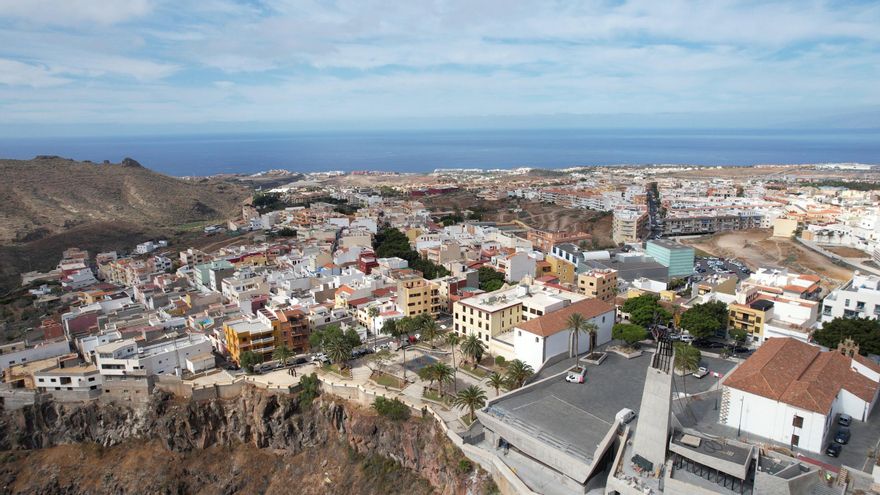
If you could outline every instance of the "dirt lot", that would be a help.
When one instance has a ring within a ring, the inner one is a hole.
[[[489,201],[478,198],[471,192],[463,191],[457,193],[418,199],[428,208],[435,211],[450,211],[455,208],[472,210],[482,212],[484,221],[515,222],[527,228],[555,231],[582,232],[592,233],[595,241],[594,248],[614,247],[612,239],[612,218],[611,214],[587,210],[566,208],[551,204],[545,204],[534,201],[515,199],[500,201]]]
[[[823,246],[823,250],[824,249],[845,258],[867,259],[871,257],[869,254],[859,249],[849,247],[841,246],[835,247]]]
[[[697,238],[681,239],[684,243],[716,256],[739,259],[753,269],[760,266],[771,265],[786,267],[796,272],[819,275],[822,279],[824,287],[835,287],[852,276],[852,270],[835,264],[829,259],[789,239],[771,237],[772,231],[761,229],[744,231],[726,232]]]

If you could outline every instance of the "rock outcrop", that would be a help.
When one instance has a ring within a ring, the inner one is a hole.
[[[225,452],[225,458],[242,449],[256,451],[262,456],[271,455],[292,457],[306,463],[323,456],[325,464],[347,458],[382,479],[388,475],[400,476],[399,470],[427,482],[430,491],[449,495],[487,492],[494,486],[485,473],[473,469],[460,452],[445,436],[433,420],[417,419],[394,423],[358,406],[327,396],[303,410],[295,397],[272,394],[250,388],[236,399],[199,402],[182,401],[158,392],[147,405],[137,408],[116,404],[93,403],[71,406],[50,402],[5,413],[0,419],[0,447],[10,455],[32,455],[22,466],[31,466],[40,462],[34,453],[77,446],[86,451],[90,448],[113,450],[121,460],[132,454],[130,448],[154,444],[180,462],[217,452]],[[39,485],[35,491],[83,493],[70,487]],[[14,463],[6,465],[0,477],[8,482],[19,474]],[[201,485],[200,479],[181,479],[188,491]],[[209,478],[191,469],[175,476]],[[111,486],[86,490],[107,493],[118,491]],[[58,484],[64,473],[59,473],[52,482]],[[299,474],[306,477],[307,468]]]

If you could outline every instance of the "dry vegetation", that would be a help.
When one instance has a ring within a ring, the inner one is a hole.
[[[819,275],[825,287],[833,287],[850,278],[853,270],[838,265],[828,258],[805,247],[790,239],[771,237],[772,231],[760,229],[745,231],[727,232],[696,238],[682,239],[683,242],[712,255],[740,259],[752,268],[768,265],[786,267],[796,272]]]

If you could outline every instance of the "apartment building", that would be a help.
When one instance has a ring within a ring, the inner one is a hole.
[[[102,377],[97,366],[93,365],[80,365],[78,366],[55,367],[34,373],[33,378],[37,391],[51,394],[56,401],[82,401],[96,398],[102,394]]]
[[[427,313],[436,317],[443,308],[440,297],[438,284],[428,280],[414,272],[408,274],[397,276],[397,309],[405,316],[415,316],[420,314]]]
[[[475,335],[485,342],[490,343],[490,339],[511,331],[519,323],[555,311],[575,302],[587,299],[585,295],[536,284],[534,285],[519,285],[503,290],[480,294],[457,301],[453,306],[453,330],[464,336]]]
[[[199,369],[193,370],[193,362],[197,361],[202,362],[202,356],[211,354],[212,346],[208,337],[202,334],[188,334],[184,335],[172,335],[144,343],[130,338],[104,344],[95,348],[96,364],[103,378],[128,375],[143,376],[170,374],[180,375],[184,370],[203,371]]]
[[[258,318],[246,318],[224,323],[224,332],[226,339],[226,347],[231,359],[240,365],[242,353],[250,351],[258,355],[262,361],[270,360],[276,346],[275,330],[270,323]]]
[[[577,275],[577,288],[579,293],[583,294],[592,299],[599,299],[612,304],[617,295],[617,271],[612,269],[602,269],[596,268],[582,272]]]
[[[762,227],[763,216],[761,212],[753,210],[690,211],[690,209],[671,210],[664,219],[662,234],[668,236],[702,234],[712,233],[721,231],[742,230]]]
[[[649,216],[646,208],[620,208],[614,210],[612,221],[612,238],[614,242],[619,244],[640,242],[648,233]]]
[[[821,317],[821,322],[827,322],[839,317],[850,318],[866,318],[877,319],[880,315],[880,277],[873,275],[865,275],[856,271],[852,279],[842,286],[834,290],[826,296],[822,302]]]

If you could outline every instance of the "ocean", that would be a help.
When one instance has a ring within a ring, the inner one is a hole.
[[[880,163],[880,130],[830,131],[758,130],[524,130],[321,132],[72,138],[0,139],[0,158],[28,159],[38,155],[58,155],[79,160],[120,162],[124,157],[132,157],[148,168],[170,175],[209,175],[221,173],[252,173],[272,169],[286,169],[297,172],[371,170],[410,172],[429,172],[437,168],[513,168],[525,166],[551,168],[579,166],[629,164],[671,164],[738,165],[843,162]]]

